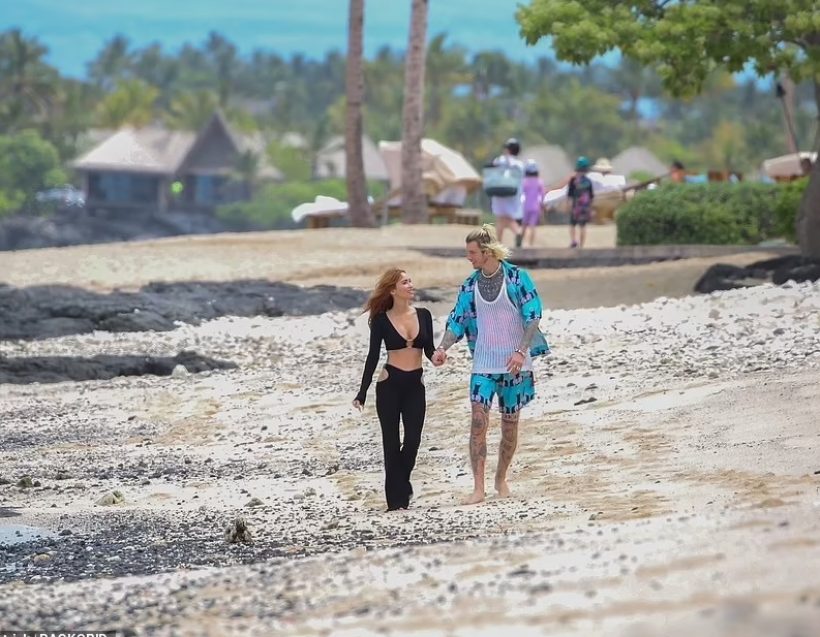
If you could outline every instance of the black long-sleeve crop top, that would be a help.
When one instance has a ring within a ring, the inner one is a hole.
[[[366,395],[372,381],[373,375],[381,353],[381,344],[383,340],[387,351],[402,349],[408,346],[408,342],[398,332],[385,313],[379,313],[373,319],[370,326],[370,342],[359,392],[355,399],[364,406]],[[431,359],[434,351],[433,342],[433,327],[431,313],[425,308],[418,307],[417,312],[419,327],[419,333],[412,342],[411,347],[422,349],[427,358]]]

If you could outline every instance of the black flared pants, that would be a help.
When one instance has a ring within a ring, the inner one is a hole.
[[[415,464],[420,444],[426,409],[426,397],[421,368],[410,371],[405,371],[388,364],[385,368],[389,377],[376,384],[376,408],[382,431],[385,471],[385,494],[389,510],[407,507],[411,491],[410,476]],[[402,440],[400,434],[400,420],[403,426],[404,435]]]

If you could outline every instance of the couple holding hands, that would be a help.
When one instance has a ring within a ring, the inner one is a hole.
[[[422,376],[422,352],[436,367],[445,364],[449,347],[465,336],[472,355],[472,370],[469,387],[471,414],[469,448],[474,488],[463,504],[477,504],[485,499],[486,438],[491,404],[495,396],[500,411],[502,432],[494,487],[501,498],[510,496],[507,473],[517,446],[520,411],[535,397],[532,358],[550,353],[549,346],[539,327],[542,309],[538,293],[529,275],[507,261],[509,250],[498,241],[494,226],[487,224],[466,236],[466,256],[475,270],[461,285],[455,306],[447,319],[446,331],[438,347],[434,349],[432,316],[427,308],[414,308],[415,289],[411,278],[405,270],[390,269],[381,276],[365,306],[369,313],[370,343],[360,389],[353,403],[354,407],[362,409],[384,343],[389,357],[376,383],[376,410],[381,425],[385,468],[385,491],[388,510],[406,509],[413,494],[410,478],[420,445],[426,409],[426,396]],[[400,433],[400,420],[404,431],[403,441]]]

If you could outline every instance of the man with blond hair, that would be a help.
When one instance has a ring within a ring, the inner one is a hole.
[[[472,416],[469,449],[474,482],[473,493],[465,500],[465,504],[479,503],[485,499],[486,440],[491,402],[496,395],[501,416],[502,434],[494,486],[500,497],[508,497],[510,493],[507,475],[517,444],[520,411],[535,397],[532,358],[550,353],[549,345],[538,327],[543,311],[535,285],[527,272],[508,262],[509,250],[499,242],[493,226],[486,224],[480,228],[469,233],[466,238],[466,255],[475,271],[462,283],[455,306],[448,318],[446,331],[431,361],[437,366],[446,362],[448,348],[466,336],[473,362],[470,383],[470,396]]]

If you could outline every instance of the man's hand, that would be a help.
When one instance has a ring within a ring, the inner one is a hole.
[[[363,407],[362,405],[358,400],[354,400],[352,404],[353,404],[353,407],[359,411],[362,411]]]
[[[438,348],[432,356],[431,361],[435,367],[441,366],[445,363],[447,359],[447,355],[444,349]]]
[[[507,369],[510,374],[518,374],[521,370],[526,359],[524,355],[521,352],[515,351],[509,358],[506,365]]]

